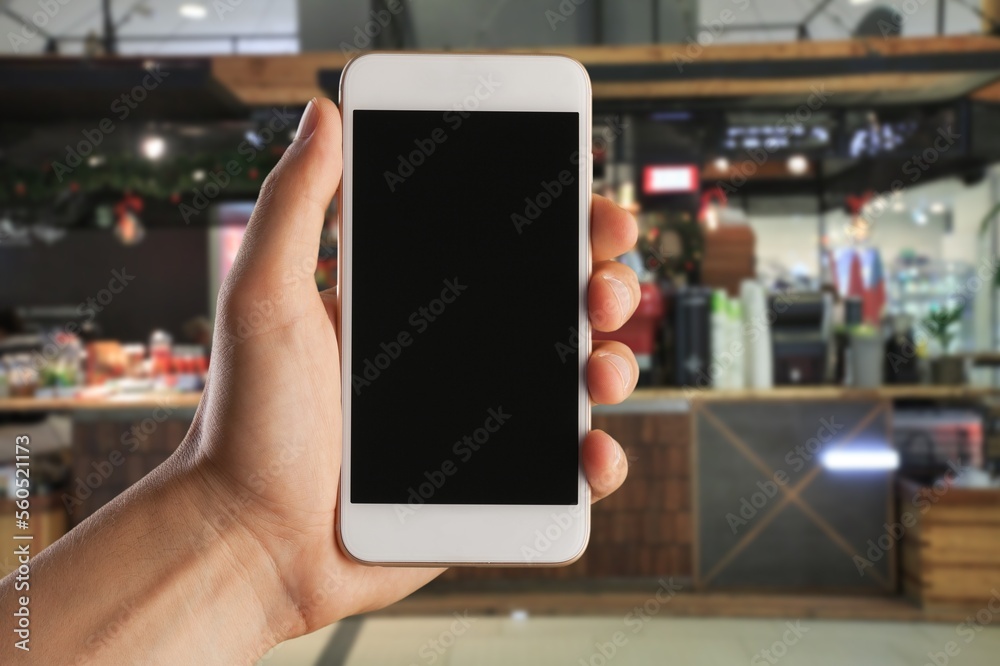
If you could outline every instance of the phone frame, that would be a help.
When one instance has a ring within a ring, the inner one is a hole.
[[[584,66],[569,57],[554,55],[434,54],[368,53],[349,61],[340,82],[340,104],[343,120],[343,177],[340,200],[338,295],[342,371],[343,449],[337,536],[345,553],[356,561],[370,565],[407,566],[471,565],[476,566],[550,566],[568,564],[582,556],[590,536],[590,491],[580,462],[577,505],[422,505],[403,521],[397,504],[355,504],[350,501],[351,467],[352,329],[353,119],[353,110],[455,110],[457,104],[470,111],[567,111],[580,113],[578,157],[579,209],[579,383],[579,444],[590,430],[590,403],[585,370],[592,346],[587,303],[587,289],[591,273],[590,206],[592,179],[591,132],[591,85]],[[486,98],[478,97],[475,89],[485,81],[494,82]],[[472,109],[468,97],[475,97],[477,109]]]

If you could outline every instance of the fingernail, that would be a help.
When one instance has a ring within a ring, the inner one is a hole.
[[[611,288],[620,308],[621,314],[621,324],[626,321],[631,312],[632,306],[632,295],[627,285],[622,281],[610,275],[604,275],[605,280]]]
[[[614,458],[613,465],[616,469],[621,467],[624,461],[623,449],[620,444],[616,443],[615,446],[616,449]]]
[[[295,140],[300,140],[308,138],[314,131],[318,123],[319,117],[317,107],[316,98],[312,98],[309,102],[306,107],[300,120],[295,136]]]
[[[607,360],[614,366],[620,376],[622,384],[623,391],[627,393],[631,388],[632,368],[626,359],[616,354],[604,352],[606,353],[598,353],[598,356]]]

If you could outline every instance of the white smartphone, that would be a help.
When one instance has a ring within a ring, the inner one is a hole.
[[[340,80],[344,157],[339,250],[339,286],[342,366],[343,442],[339,535],[344,550],[359,562],[382,565],[550,565],[571,563],[583,553],[589,537],[589,488],[581,469],[580,445],[591,424],[585,369],[591,346],[585,294],[590,273],[591,99],[589,78],[579,62],[556,55],[375,54],[352,59]]]

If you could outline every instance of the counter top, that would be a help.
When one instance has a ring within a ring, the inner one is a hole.
[[[682,406],[694,401],[714,402],[723,401],[782,401],[916,399],[965,400],[1000,394],[1000,388],[964,386],[902,385],[868,389],[834,386],[785,386],[764,390],[742,389],[724,389],[640,388],[623,404],[637,408],[648,402],[671,403]],[[0,398],[0,412],[116,410],[129,409],[153,409],[159,406],[175,408],[195,408],[200,401],[201,393],[164,393],[160,394],[137,394],[100,398]]]
[[[201,393],[161,393],[159,394],[133,394],[99,398],[0,398],[0,412],[74,411],[103,410],[151,410],[158,407],[181,408],[196,408],[201,398]]]
[[[1000,394],[1000,388],[971,386],[897,385],[869,389],[838,386],[783,386],[765,390],[745,389],[694,389],[672,388],[638,388],[631,397],[629,401],[655,400],[744,401],[829,400],[924,399],[967,399]]]

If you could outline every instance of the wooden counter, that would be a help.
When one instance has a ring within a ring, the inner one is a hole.
[[[160,407],[168,407],[174,409],[197,407],[202,393],[160,393],[158,394],[140,394],[102,398],[0,398],[0,412],[88,411],[93,410],[148,410]]]
[[[835,386],[783,386],[765,390],[743,389],[725,389],[640,388],[621,406],[598,406],[595,411],[615,412],[624,405],[625,411],[634,411],[652,402],[674,401],[678,406],[695,401],[816,401],[843,400],[847,401],[893,399],[968,400],[1000,394],[1000,388],[968,386],[899,385],[869,389]],[[106,398],[0,398],[0,412],[81,411],[108,410],[145,410],[163,406],[174,408],[197,408],[201,393],[161,393],[157,394],[139,394]]]
[[[1000,587],[1000,488],[955,488],[940,483],[932,487],[924,487],[909,480],[901,480],[898,485],[901,512],[896,524],[896,533],[902,544],[903,587],[907,594],[927,609],[964,609],[971,613],[987,605]]]
[[[779,401],[800,400],[868,400],[891,399],[930,399],[953,400],[971,399],[991,395],[1000,395],[1000,388],[967,386],[903,385],[885,386],[873,389],[822,385],[818,386],[782,386],[764,390],[746,389],[708,389],[650,388],[637,389],[629,401],[680,399],[685,400],[713,401],[756,400]]]

